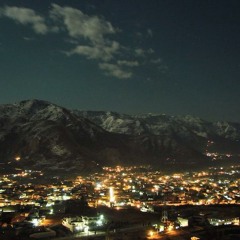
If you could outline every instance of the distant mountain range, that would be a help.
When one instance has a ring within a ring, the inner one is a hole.
[[[190,116],[169,116],[162,114],[129,115],[112,112],[70,110],[45,101],[37,100],[27,100],[12,104],[0,105],[0,162],[5,170],[19,168],[42,170],[48,172],[69,174],[76,173],[86,173],[97,170],[106,165],[136,165],[147,164],[158,167],[187,166],[202,166],[212,162],[211,153],[217,152],[223,155],[231,154],[237,157],[240,153],[240,124],[227,122],[211,122]]]

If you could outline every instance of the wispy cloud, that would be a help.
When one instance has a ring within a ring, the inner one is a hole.
[[[118,59],[117,64],[121,66],[136,67],[139,66],[139,62],[135,61],[120,60],[119,61]]]
[[[153,54],[154,52],[155,51],[151,48],[147,49],[137,48],[134,50],[135,55],[139,57],[145,57],[147,53],[148,54]]]
[[[112,76],[120,79],[128,79],[132,77],[132,72],[124,70],[118,65],[117,64],[105,63],[100,63],[99,66],[100,69],[104,70],[106,75]]]
[[[104,19],[97,16],[90,16],[77,9],[70,7],[62,7],[56,4],[52,4],[52,9],[50,13],[51,18],[57,23],[62,21],[66,29],[71,37],[76,38],[82,37],[96,44],[96,43],[101,44],[105,43],[105,35],[110,34],[116,33],[116,29],[112,25],[112,24]]]
[[[149,37],[153,37],[153,31],[149,28],[148,30],[147,28],[147,33]]]
[[[151,62],[155,64],[159,64],[162,63],[162,59],[160,58],[156,58],[158,59],[152,59]]]
[[[67,6],[61,6],[54,3],[45,17],[28,8],[8,6],[0,8],[0,17],[6,17],[13,20],[19,24],[31,26],[35,33],[43,35],[49,33],[55,34],[60,33],[66,34],[64,40],[62,41],[66,41],[66,35],[69,49],[60,52],[64,53],[68,56],[77,55],[82,56],[88,59],[98,61],[98,66],[106,75],[121,79],[128,79],[132,77],[135,69],[137,67],[149,64],[158,64],[161,68],[161,59],[154,58],[155,52],[152,48],[142,49],[144,48],[132,48],[128,46],[123,46],[120,42],[116,40],[117,34],[121,32],[121,30],[114,26],[108,21],[102,17],[95,15],[89,15],[82,12],[81,10]],[[153,33],[150,27],[147,31],[147,37],[153,37]],[[23,38],[27,41],[34,39],[35,38]],[[138,36],[143,36],[140,32]]]
[[[33,41],[34,39],[35,38],[24,37],[22,38],[26,41]]]
[[[48,32],[48,28],[43,17],[37,14],[36,13],[34,10],[26,8],[15,7],[11,7],[7,6],[5,7],[0,9],[1,15],[9,18],[21,24],[26,25],[31,25],[34,31],[39,34],[45,34]]]
[[[67,51],[67,55],[72,56],[70,55],[76,54],[83,55],[87,57],[89,59],[99,59],[104,61],[108,61],[111,60],[120,48],[120,44],[118,42],[114,41],[110,42],[112,43],[106,43],[102,45],[96,44],[91,46],[83,45],[79,45],[75,47],[75,48],[68,52]]]
[[[132,75],[123,70],[117,65],[108,62],[114,60],[118,55],[121,49],[121,46],[119,42],[112,40],[110,40],[108,36],[114,36],[118,31],[118,29],[113,27],[111,23],[103,18],[96,16],[90,16],[77,9],[69,7],[62,7],[56,4],[52,4],[52,9],[50,12],[50,17],[55,23],[60,25],[58,29],[66,30],[69,36],[77,42],[74,47],[74,48],[65,53],[69,56],[74,55],[80,55],[84,56],[88,59],[100,60],[104,62],[98,65],[100,69],[104,71],[107,75],[116,77],[117,78],[128,78]],[[84,40],[86,44],[82,45],[82,40]]]
[[[137,67],[141,64],[137,61],[131,61],[123,60],[119,60],[115,63],[101,63],[99,64],[99,68],[104,71],[106,75],[114,77],[121,79],[127,79],[132,77],[133,76],[133,72],[131,70],[132,67]]]
[[[142,56],[142,58],[145,54],[145,51],[143,49],[139,48],[135,49],[135,54],[138,56]]]

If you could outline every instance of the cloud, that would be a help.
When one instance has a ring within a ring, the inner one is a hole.
[[[9,18],[21,24],[26,25],[31,25],[34,31],[39,34],[45,34],[48,32],[48,28],[45,22],[44,18],[39,15],[36,14],[34,10],[26,8],[15,7],[11,7],[7,6],[5,7],[0,9],[1,13],[1,15]]]
[[[76,38],[82,37],[89,40],[93,43],[103,44],[105,42],[104,35],[108,34],[112,34],[116,33],[116,29],[112,25],[111,23],[97,16],[90,16],[77,9],[70,7],[62,7],[56,4],[52,4],[52,9],[50,13],[51,18],[56,22],[60,22],[63,21],[64,25],[68,32],[71,37]]]
[[[146,54],[150,54],[154,53],[154,50],[151,48],[150,48],[146,50],[141,48],[138,48],[134,50],[136,56],[140,57],[144,57]]]
[[[18,23],[24,25],[30,25],[36,34],[44,34],[51,33],[56,34],[61,32],[67,34],[67,40],[63,40],[69,43],[68,47],[71,46],[68,50],[60,51],[64,53],[68,56],[77,55],[83,56],[86,58],[101,61],[98,66],[106,75],[121,79],[128,79],[132,77],[133,73],[132,68],[137,67],[141,64],[137,59],[141,57],[141,61],[149,54],[154,53],[153,49],[140,49],[142,48],[132,49],[127,46],[122,46],[118,41],[114,40],[115,35],[121,31],[117,28],[113,27],[111,23],[103,18],[95,15],[89,15],[84,13],[78,9],[66,6],[63,7],[57,4],[52,4],[47,16],[43,17],[31,9],[25,8],[7,6],[3,8],[0,8],[0,17],[6,17],[13,20]],[[24,40],[29,41],[33,39],[25,37]],[[148,34],[152,35],[151,29],[148,29]]]
[[[153,37],[153,33],[151,29],[149,29],[151,28],[147,29],[147,33],[149,37]]]
[[[167,73],[169,71],[169,67],[166,65],[160,65],[159,67],[158,65],[158,70],[163,73]]]
[[[146,52],[149,54],[151,54],[155,52],[152,48],[149,48]]]
[[[112,25],[112,24],[104,19],[97,16],[90,16],[77,9],[70,7],[62,7],[56,4],[52,4],[52,9],[50,12],[50,16],[55,23],[60,25],[60,30],[62,25],[63,24],[69,35],[71,37],[79,42],[83,39],[88,43],[84,45],[79,44],[73,49],[68,51],[67,54],[69,56],[76,54],[85,56],[88,59],[92,59],[101,60],[105,62],[112,60],[119,51],[121,47],[119,43],[116,41],[109,40],[106,36],[109,35],[113,35],[118,31]]]
[[[118,42],[114,41],[113,40],[110,44],[110,45],[106,43],[102,45],[98,45],[98,44],[90,46],[84,45],[80,45],[75,48],[67,53],[68,56],[75,54],[83,55],[87,57],[89,59],[99,59],[104,61],[108,61],[112,59],[113,59],[115,53],[116,54],[120,48],[120,44]]]
[[[139,62],[135,61],[129,61],[123,60],[119,60],[118,59],[117,64],[121,66],[135,67],[139,66]]]
[[[138,56],[144,56],[145,55],[145,51],[142,49],[139,48],[135,49],[135,54]]]
[[[160,58],[156,58],[158,59],[152,59],[151,62],[155,64],[159,64],[162,63],[162,59]]]
[[[106,75],[115,77],[121,79],[127,79],[131,78],[133,74],[131,71],[123,69],[124,67],[126,68],[135,67],[139,66],[139,62],[135,61],[119,60],[115,63],[117,64],[107,63],[101,63],[99,64],[99,68],[104,71]]]
[[[26,41],[33,41],[34,39],[35,38],[24,37],[22,38]]]
[[[141,32],[137,32],[135,33],[136,37],[141,38],[142,38],[143,34]]]
[[[100,63],[99,66],[100,69],[105,71],[106,75],[115,77],[121,79],[128,79],[132,77],[132,72],[123,70],[120,66],[116,64],[106,63]]]

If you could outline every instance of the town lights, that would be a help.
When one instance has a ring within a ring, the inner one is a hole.
[[[110,206],[112,207],[114,204],[115,200],[114,191],[113,187],[110,187],[109,190],[109,198]]]
[[[39,225],[39,220],[35,218],[34,219],[33,218],[31,222],[35,227]]]
[[[84,232],[87,233],[89,232],[89,226],[87,226],[84,228]]]
[[[104,216],[105,215],[101,214],[96,222],[97,227],[98,226],[102,226],[104,221]]]
[[[79,232],[80,231],[83,229],[79,226],[77,226],[76,225],[75,230]]]
[[[97,225],[98,226],[102,226],[103,224],[103,222],[100,218],[99,221],[98,219],[96,223]]]
[[[151,229],[149,232],[149,236],[151,237],[155,234],[154,233]]]
[[[174,228],[174,226],[173,225],[169,225],[168,227],[168,231],[172,231]]]
[[[20,156],[16,156],[15,159],[16,161],[20,161],[21,159],[21,157]]]
[[[102,188],[102,184],[100,183],[96,183],[96,188],[95,186],[96,190],[100,190]]]

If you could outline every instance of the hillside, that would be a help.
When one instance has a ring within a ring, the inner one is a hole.
[[[110,112],[74,111],[69,110],[48,102],[39,100],[27,100],[12,104],[0,105],[0,155],[2,170],[12,170],[18,168],[42,170],[46,172],[70,174],[75,173],[87,173],[99,169],[103,166],[120,164],[129,165],[149,164],[160,168],[166,166],[178,165],[201,166],[212,161],[206,157],[206,152],[218,151],[224,154],[228,153],[239,154],[240,125],[236,123],[219,122],[213,123],[189,116],[181,117],[148,114],[142,115],[127,115]]]

